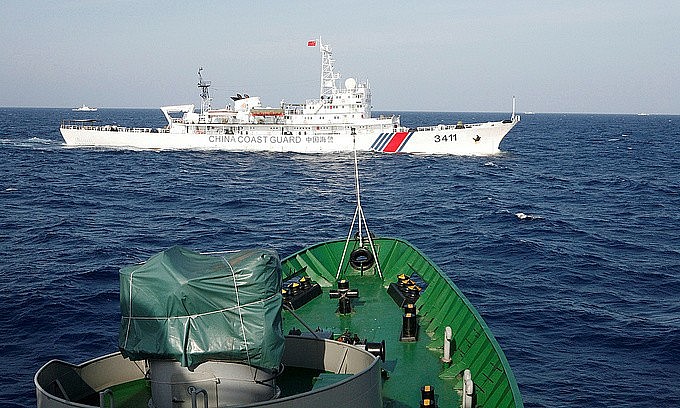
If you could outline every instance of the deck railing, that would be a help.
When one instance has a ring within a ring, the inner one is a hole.
[[[113,125],[93,125],[97,121],[91,120],[82,121],[80,120],[64,120],[61,124],[61,129],[78,129],[82,130],[105,131],[120,132],[143,133],[169,133],[169,128],[148,128],[132,127],[132,128]]]

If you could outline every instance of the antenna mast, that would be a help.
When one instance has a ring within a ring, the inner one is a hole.
[[[336,85],[335,81],[340,78],[340,74],[334,72],[334,63],[335,61],[332,57],[332,51],[330,45],[321,43],[323,42],[319,38],[319,42],[321,54],[321,75],[320,98],[329,97],[333,95],[333,93],[336,89]]]
[[[202,114],[211,108],[211,103],[212,99],[209,94],[209,88],[211,84],[211,81],[204,81],[202,78],[201,71],[204,69],[201,66],[198,71],[199,81],[197,86],[202,90],[200,95],[202,99],[201,108],[201,112]]]

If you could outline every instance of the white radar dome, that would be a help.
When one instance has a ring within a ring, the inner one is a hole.
[[[347,78],[345,81],[345,88],[348,89],[355,89],[357,84],[355,79],[353,78]]]

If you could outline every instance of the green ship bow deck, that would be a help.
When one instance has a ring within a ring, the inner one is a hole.
[[[273,370],[249,366],[243,362],[208,361],[181,368],[178,360],[135,357],[135,362],[117,352],[77,365],[54,360],[42,367],[35,376],[38,407],[205,407],[247,406],[272,407],[323,406],[337,407],[523,407],[517,384],[503,352],[479,314],[446,275],[422,253],[402,239],[380,238],[371,241],[371,252],[357,240],[331,241],[315,245],[287,257],[280,264],[281,280],[273,286],[280,289],[281,318],[272,327],[240,326],[235,321],[233,327],[243,327],[245,343],[252,344],[245,332],[276,331],[285,336],[281,365]],[[236,346],[236,351],[247,351],[247,346]],[[211,333],[215,333],[215,323],[211,323]]]
[[[437,405],[443,407],[460,407],[463,394],[463,373],[468,368],[473,384],[473,407],[522,407],[523,403],[514,376],[500,347],[480,315],[447,276],[421,252],[404,240],[383,238],[374,240],[379,263],[366,270],[354,269],[346,259],[340,269],[341,277],[349,282],[349,288],[358,291],[358,297],[351,300],[351,312],[347,314],[338,313],[339,301],[330,298],[329,293],[337,288],[336,277],[343,253],[344,241],[333,241],[310,247],[283,260],[284,288],[302,277],[317,282],[324,292],[294,312],[309,328],[343,338],[355,336],[372,344],[384,342],[385,358],[383,365],[383,401],[385,406],[419,406],[422,400],[421,387],[428,386],[434,387]],[[395,294],[400,276],[409,278],[416,289],[416,337],[405,340],[402,336],[406,312],[400,303],[407,303],[409,299]],[[284,312],[285,331],[298,329],[304,334],[306,330],[291,312]],[[442,362],[446,326],[451,328],[451,362]],[[377,265],[384,278],[378,275]]]

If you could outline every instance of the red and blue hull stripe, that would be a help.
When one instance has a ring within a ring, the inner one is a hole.
[[[411,131],[409,132],[382,133],[378,136],[371,146],[371,150],[390,153],[401,152],[404,147],[408,142],[415,131]]]

